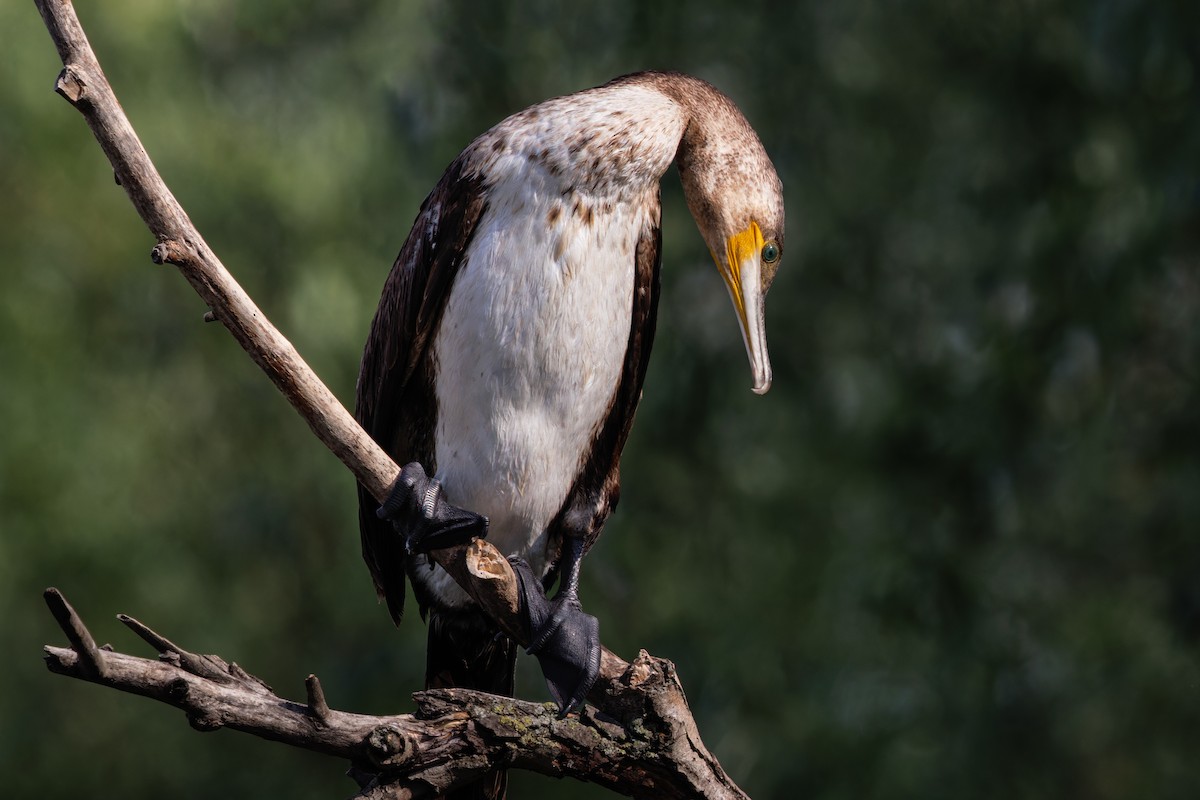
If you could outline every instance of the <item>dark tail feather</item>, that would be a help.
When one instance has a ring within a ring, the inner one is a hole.
[[[479,611],[443,612],[430,610],[428,626],[426,688],[469,688],[506,696],[512,696],[514,688],[516,646],[507,636],[500,634]],[[479,781],[447,795],[446,800],[504,800],[507,783],[506,771],[500,770],[486,776]]]

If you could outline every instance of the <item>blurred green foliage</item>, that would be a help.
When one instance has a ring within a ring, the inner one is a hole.
[[[1189,0],[820,2],[498,3],[113,0],[82,4],[83,21],[120,98],[165,177],[227,265],[346,403],[379,287],[424,194],[469,138],[523,105],[646,67],[684,69],[714,81],[740,102],[778,163],[789,201],[788,254],[768,306],[776,385],[765,398],[754,397],[733,316],[672,176],[665,183],[664,293],[655,358],[626,460],[623,504],[585,566],[583,600],[603,621],[605,642],[629,657],[641,646],[676,661],[706,740],[751,796],[843,798],[1192,798],[1200,796],[1200,395],[1200,5]],[[335,707],[381,713],[405,710],[420,681],[424,631],[416,616],[394,633],[359,560],[351,480],[219,326],[200,324],[203,306],[174,272],[149,264],[150,241],[80,117],[50,91],[60,63],[31,3],[0,4],[0,626],[6,646],[0,695],[0,795],[338,798],[352,792],[339,763],[233,733],[197,736],[171,708],[47,674],[38,647],[62,639],[39,599],[43,586],[59,585],[104,641],[139,651],[111,614],[130,612],[187,647],[235,659],[286,696],[303,697],[302,677],[318,672]],[[513,797],[593,795],[588,786],[517,776]],[[522,694],[544,698],[533,664],[522,664]]]

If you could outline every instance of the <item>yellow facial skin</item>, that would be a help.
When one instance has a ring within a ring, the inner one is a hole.
[[[751,259],[757,259],[764,244],[763,232],[753,220],[748,228],[728,239],[726,245],[726,258],[723,262],[713,254],[719,270],[729,290],[744,331],[749,328],[741,282],[742,264]]]
[[[765,241],[761,230],[756,222],[751,221],[747,228],[727,239],[724,258],[719,258],[716,252],[711,253],[728,289],[738,317],[754,377],[754,392],[761,394],[766,392],[771,383],[771,371],[766,348],[761,275],[762,270],[761,255]]]

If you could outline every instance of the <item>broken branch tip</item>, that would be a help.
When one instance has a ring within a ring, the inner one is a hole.
[[[60,72],[55,82],[54,91],[74,106],[78,104],[86,95],[86,84],[82,79],[74,65],[67,65]]]

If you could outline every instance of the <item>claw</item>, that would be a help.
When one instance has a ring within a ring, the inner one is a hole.
[[[562,718],[580,707],[598,677],[601,653],[598,620],[583,611],[573,591],[549,601],[543,594],[540,583],[524,559],[510,558],[519,580],[522,608],[530,634],[528,652],[537,657],[551,695],[558,707]]]
[[[404,467],[388,497],[376,512],[377,517],[391,521],[398,533],[404,537],[406,551],[410,554],[444,548],[467,542],[474,538],[486,538],[488,522],[486,517],[454,506],[445,501],[440,482],[427,476],[419,463],[413,462]]]

